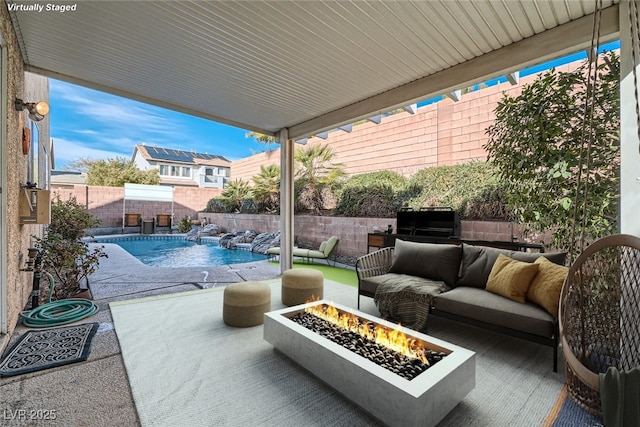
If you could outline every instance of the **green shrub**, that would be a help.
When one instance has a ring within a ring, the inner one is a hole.
[[[103,251],[103,247],[95,247],[91,250],[88,244],[81,239],[85,234],[85,229],[95,227],[101,223],[73,198],[64,201],[57,197],[51,205],[51,220],[43,238],[33,236],[37,247],[42,250],[42,269],[53,276],[56,282],[52,300],[61,299],[71,297],[78,293],[87,280],[88,276],[97,270],[101,258],[106,258],[107,254]],[[49,287],[45,285],[39,301],[44,303],[48,297]]]
[[[220,197],[216,197],[209,200],[205,209],[204,212],[211,213],[226,213],[230,211],[224,200]]]
[[[250,198],[244,198],[240,203],[238,209],[239,213],[254,214],[264,210],[263,206],[259,203],[257,203],[254,199]]]
[[[355,175],[346,180],[340,191],[338,201],[334,213],[341,216],[394,218],[397,210],[402,207],[406,200],[419,193],[419,188],[409,183],[406,178],[395,172],[389,171],[379,171],[370,173]]]
[[[421,188],[420,194],[407,201],[407,205],[415,209],[432,206],[449,206],[458,211],[462,219],[504,219],[509,216],[502,204],[501,187],[495,167],[491,163],[474,162],[465,164],[427,168],[419,171],[410,178],[410,183]],[[487,217],[479,212],[492,213]]]
[[[337,199],[333,214],[340,216],[393,218],[399,208],[404,206],[416,209],[428,206],[450,206],[459,212],[462,219],[491,220],[511,220],[511,213],[506,206],[503,186],[498,180],[495,169],[490,163],[475,162],[461,165],[427,168],[419,171],[409,179],[393,171],[380,171],[355,175],[345,180],[335,194]],[[254,192],[249,192],[244,183],[237,183],[225,190],[227,197],[219,197],[209,200],[205,211],[213,213],[228,213],[232,212],[249,213],[274,212],[273,203],[266,203],[249,196]],[[295,213],[308,212],[313,203],[310,197],[311,193],[304,191],[309,182],[304,179],[296,179],[294,183],[294,209]],[[326,202],[331,199],[333,193],[326,187],[322,199]]]
[[[190,216],[185,216],[181,218],[177,225],[179,233],[187,233],[192,230],[193,224]]]
[[[62,200],[58,197],[51,203],[51,221],[47,228],[49,234],[59,234],[65,239],[78,239],[84,236],[86,229],[97,227],[101,222],[91,214],[88,211],[84,206],[78,203],[76,198],[72,197],[67,200]]]
[[[478,194],[467,202],[465,210],[462,214],[462,217],[467,220],[514,221],[514,215],[511,209],[509,209],[506,194],[506,190],[503,184],[497,184],[488,186]]]
[[[392,189],[389,185],[380,184],[375,186],[363,187],[356,186],[343,189],[335,210],[336,215],[352,217],[374,217],[389,218],[394,217],[396,212],[402,205],[402,201],[397,198],[397,192]]]
[[[387,185],[396,190],[404,188],[407,184],[407,179],[398,173],[393,171],[384,170],[380,171],[360,174],[349,177],[343,184],[342,188],[361,187],[367,187],[379,185]]]
[[[493,166],[487,163],[475,162],[468,164],[427,168],[419,171],[409,179],[389,170],[352,176],[347,180],[339,193],[340,197],[335,211],[336,215],[359,217],[395,217],[397,210],[404,206],[416,209],[431,206],[449,206],[458,211],[462,219],[495,220],[509,220],[511,216],[506,207],[504,195]]]

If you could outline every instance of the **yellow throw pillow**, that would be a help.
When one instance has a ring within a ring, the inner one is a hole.
[[[534,263],[539,265],[539,269],[538,273],[533,280],[527,292],[527,300],[535,303],[543,307],[556,318],[558,314],[559,301],[561,290],[569,269],[564,266],[556,264],[543,257],[539,257]]]
[[[524,304],[528,289],[539,268],[538,264],[519,261],[515,260],[500,253],[493,266],[486,285],[486,290],[508,298]]]

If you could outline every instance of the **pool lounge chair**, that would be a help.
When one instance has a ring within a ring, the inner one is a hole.
[[[334,252],[339,242],[339,238],[336,236],[332,236],[327,240],[322,242],[317,250],[294,247],[293,250],[293,256],[298,257],[305,258],[307,262],[311,262],[312,259],[324,259],[330,262],[330,257]],[[267,254],[273,256],[280,255],[280,247],[272,247],[267,250]],[[335,265],[335,256],[333,260],[333,265]]]

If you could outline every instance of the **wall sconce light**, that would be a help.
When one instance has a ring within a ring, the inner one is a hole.
[[[15,107],[16,111],[22,111],[26,109],[29,113],[30,118],[35,121],[41,121],[48,114],[49,110],[49,106],[46,102],[42,101],[35,103],[25,103],[22,99],[16,98],[15,101]]]

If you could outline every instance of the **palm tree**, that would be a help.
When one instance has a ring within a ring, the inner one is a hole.
[[[332,190],[333,186],[345,175],[342,163],[333,163],[333,159],[335,155],[333,151],[327,144],[322,145],[315,145],[305,149],[296,150],[294,156],[296,164],[296,170],[295,175],[297,186],[300,190],[298,197],[301,204],[317,213],[321,209],[324,207],[324,200],[323,193],[328,190]]]
[[[265,166],[261,164],[260,173],[252,178],[254,185],[252,189],[252,193],[255,201],[258,203],[263,205],[267,211],[275,211],[279,208],[280,176],[280,166],[273,164]]]
[[[278,142],[274,136],[265,135],[257,132],[251,131],[253,132],[249,132],[244,136],[247,138],[254,138],[256,142],[262,143],[269,146],[277,144]]]
[[[251,189],[248,182],[241,179],[236,179],[226,185],[221,195],[224,204],[232,211],[239,211],[241,205],[243,200],[251,196]]]

